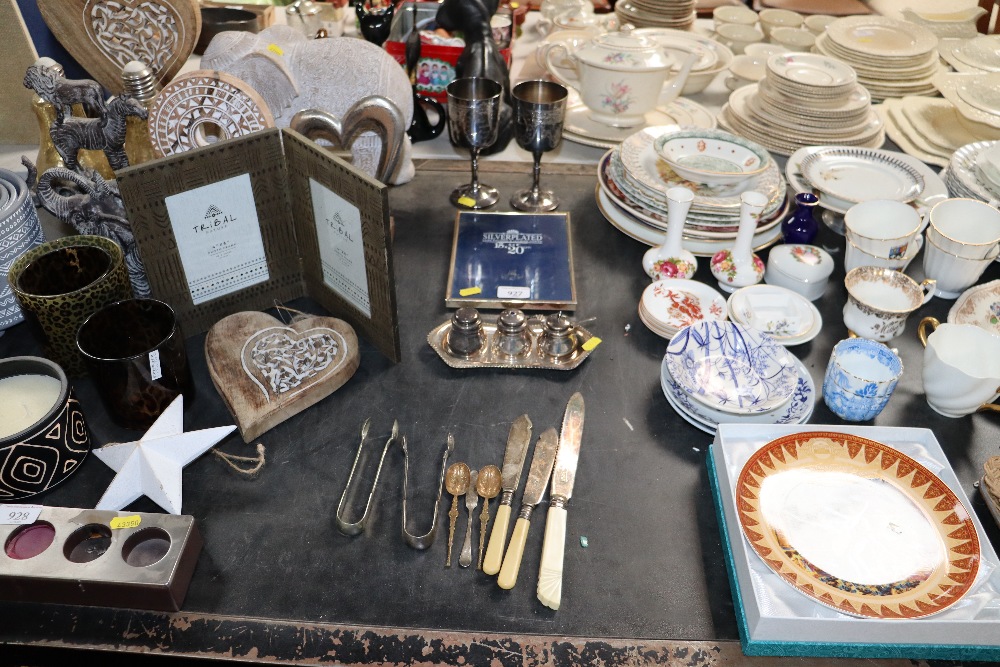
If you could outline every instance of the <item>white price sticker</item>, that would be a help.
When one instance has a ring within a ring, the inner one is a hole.
[[[531,295],[530,287],[504,286],[499,286],[497,289],[497,298],[504,299],[528,299]]]
[[[148,353],[151,377],[152,382],[162,377],[162,372],[160,360],[160,355],[158,350],[154,350]]]
[[[43,506],[33,505],[16,505],[0,504],[0,524],[7,525],[21,525],[34,523],[37,519]]]

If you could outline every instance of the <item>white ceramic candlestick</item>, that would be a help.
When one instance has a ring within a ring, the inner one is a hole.
[[[752,191],[741,193],[741,203],[739,227],[733,248],[719,251],[711,258],[711,269],[721,288],[730,293],[739,288],[761,282],[765,269],[764,263],[753,251],[752,242],[761,213],[768,202],[767,197],[760,193]]]
[[[643,269],[654,280],[669,278],[691,279],[697,268],[697,259],[693,254],[682,247],[683,228],[694,197],[693,191],[685,187],[673,187],[666,191],[668,218],[668,227],[664,243],[647,251],[643,258]]]
[[[61,385],[58,379],[44,375],[17,375],[0,379],[0,438],[4,438],[27,429],[45,417],[59,401],[61,394]]]

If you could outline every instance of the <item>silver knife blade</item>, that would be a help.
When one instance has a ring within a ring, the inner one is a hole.
[[[531,464],[529,470],[529,475],[522,498],[522,506],[536,506],[540,501],[549,482],[558,447],[558,439],[554,428],[550,428],[541,435],[535,447]]]
[[[532,423],[529,417],[525,414],[515,420],[510,429],[501,474],[501,487],[504,492],[513,492],[517,489],[525,460],[532,433]]]
[[[558,450],[551,482],[551,493],[552,499],[561,498],[565,501],[571,499],[579,456],[585,412],[584,399],[578,391],[572,395],[567,404],[562,425]]]

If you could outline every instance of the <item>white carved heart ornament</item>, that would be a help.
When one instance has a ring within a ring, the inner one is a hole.
[[[335,318],[306,316],[297,319],[287,326],[267,314],[258,312],[242,312],[223,318],[211,328],[206,338],[205,353],[213,383],[234,416],[244,440],[248,442],[280,423],[320,401],[341,387],[357,370],[360,361],[357,335],[347,323]]]

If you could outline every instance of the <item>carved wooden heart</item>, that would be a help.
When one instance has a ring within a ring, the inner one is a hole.
[[[66,50],[101,84],[115,94],[123,92],[121,70],[129,61],[138,60],[150,65],[162,85],[169,82],[192,53],[201,30],[201,18],[198,0],[37,0],[38,7],[46,24]]]
[[[287,326],[267,314],[258,312],[241,312],[220,320],[209,330],[205,344],[205,353],[213,383],[234,416],[244,440],[248,442],[294,415],[313,405],[338,389],[356,372],[360,361],[357,335],[346,322],[330,317],[304,317]]]

